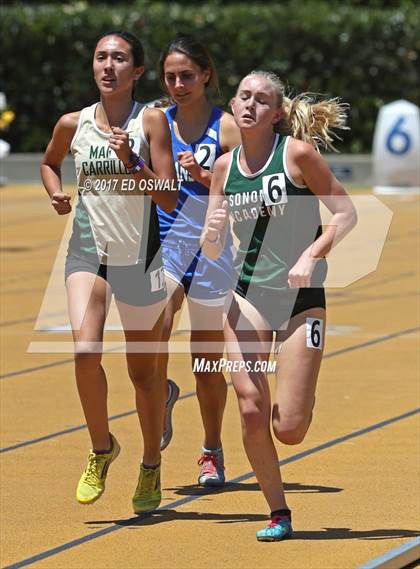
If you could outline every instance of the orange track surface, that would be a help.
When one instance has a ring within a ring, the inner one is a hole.
[[[419,276],[419,197],[380,198],[395,214],[377,271],[347,288],[331,290],[328,299],[328,324],[342,333],[327,336],[313,423],[304,443],[295,448],[278,445],[280,460],[292,459],[281,469],[294,519],[295,538],[289,541],[271,544],[258,543],[253,534],[266,524],[267,509],[243,450],[235,395],[230,387],[223,430],[227,479],[232,480],[251,474],[212,494],[196,487],[197,465],[202,433],[196,397],[187,395],[195,390],[188,353],[171,355],[169,375],[177,381],[184,396],[174,408],[174,439],[163,455],[162,471],[163,499],[160,511],[142,520],[131,513],[131,496],[136,484],[142,445],[123,354],[106,354],[103,361],[109,378],[109,415],[125,414],[110,423],[121,444],[122,453],[110,470],[105,496],[91,507],[81,507],[75,500],[75,486],[85,464],[89,441],[86,429],[65,432],[85,423],[76,392],[70,353],[27,353],[30,342],[70,340],[70,334],[52,335],[33,331],[66,222],[54,214],[40,187],[18,186],[0,189],[2,225],[1,302],[1,467],[2,567],[33,565],[58,569],[153,568],[306,568],[353,568],[418,536],[419,502],[419,414],[413,414],[358,434],[362,430],[419,408],[418,294]],[[110,331],[107,337],[120,342],[122,334]],[[187,341],[188,337],[180,333],[176,340]]]

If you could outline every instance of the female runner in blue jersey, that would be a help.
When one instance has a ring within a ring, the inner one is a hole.
[[[239,240],[236,260],[237,282],[228,315],[225,332],[229,357],[237,366],[232,378],[240,409],[244,447],[271,512],[271,521],[268,527],[256,532],[259,541],[276,541],[292,536],[291,514],[286,502],[279,467],[278,457],[271,433],[270,421],[277,440],[293,446],[303,441],[312,419],[316,385],[322,357],[325,328],[325,296],[323,286],[326,268],[325,255],[356,223],[356,214],[351,201],[316,149],[317,143],[330,144],[330,127],[344,127],[343,107],[334,100],[311,104],[303,97],[286,100],[282,83],[274,74],[256,71],[242,79],[232,105],[235,120],[241,131],[242,146],[216,161],[211,187],[209,208],[202,240],[203,252],[215,259],[223,250],[228,230],[228,204],[234,220],[233,229]],[[264,364],[268,361],[273,338],[281,344],[276,360],[276,385],[273,408]],[[333,213],[325,232],[320,231],[319,200]],[[282,122],[286,131],[277,128]]]
[[[218,91],[218,78],[213,62],[204,46],[190,37],[181,37],[171,42],[162,53],[160,59],[160,74],[161,82],[174,104],[165,110],[171,131],[173,154],[176,167],[180,192],[176,209],[170,213],[158,208],[164,266],[169,298],[165,313],[164,332],[166,339],[170,337],[175,313],[179,310],[186,296],[191,323],[191,353],[193,362],[205,358],[207,362],[218,362],[223,353],[223,308],[226,296],[232,285],[232,241],[228,240],[218,260],[213,261],[201,255],[200,239],[208,203],[208,196],[214,162],[222,154],[229,151],[240,142],[239,132],[232,116],[212,104],[208,99],[209,90]],[[203,453],[199,460],[200,467],[199,484],[219,486],[224,483],[224,469],[221,433],[222,420],[226,399],[227,387],[223,374],[217,371],[213,372],[194,371],[204,431]],[[169,380],[166,420],[162,448],[168,445],[172,435],[171,411],[180,391],[173,381]],[[168,359],[167,354],[162,356],[162,366],[166,375]],[[206,352],[205,343],[212,347],[212,351]]]

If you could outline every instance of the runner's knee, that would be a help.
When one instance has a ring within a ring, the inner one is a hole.
[[[309,425],[307,419],[296,417],[288,417],[290,418],[273,419],[273,430],[277,439],[283,443],[289,445],[296,445],[301,443],[304,439]]]

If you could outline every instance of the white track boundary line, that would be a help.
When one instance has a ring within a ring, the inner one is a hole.
[[[398,547],[393,549],[382,555],[371,560],[364,564],[357,567],[357,569],[400,569],[420,559],[420,536]]]

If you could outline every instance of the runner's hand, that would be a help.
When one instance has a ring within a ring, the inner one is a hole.
[[[228,204],[227,200],[224,200],[220,208],[214,210],[209,216],[207,220],[207,226],[205,235],[205,239],[211,242],[215,242],[219,240],[221,233],[225,228],[227,222],[228,216]]]
[[[71,212],[72,208],[70,202],[71,196],[62,192],[55,192],[52,196],[51,203],[54,208],[59,215],[65,215]]]
[[[189,150],[187,151],[177,153],[178,160],[180,165],[189,172],[194,179],[199,178],[199,174],[201,169],[200,165],[197,162],[192,151]]]
[[[129,162],[131,151],[129,144],[129,136],[127,132],[118,127],[111,127],[112,133],[109,139],[109,145],[119,159],[125,164]]]
[[[311,277],[315,267],[318,259],[313,257],[308,253],[304,252],[301,256],[297,262],[291,269],[288,274],[288,283],[290,288],[309,288],[311,285]]]

